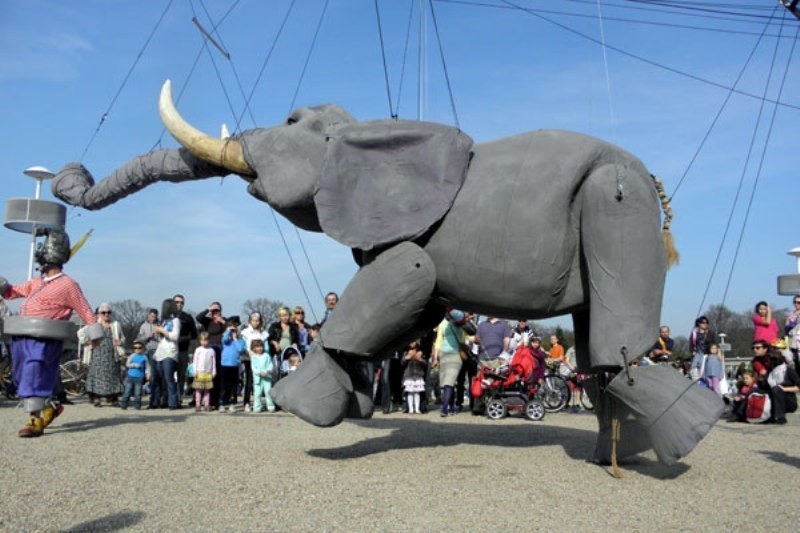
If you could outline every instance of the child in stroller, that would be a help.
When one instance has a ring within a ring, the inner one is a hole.
[[[484,409],[488,417],[495,420],[503,418],[511,411],[523,411],[524,416],[530,420],[541,420],[545,413],[544,406],[535,396],[538,390],[540,376],[536,369],[540,366],[528,339],[524,340],[518,347],[509,363],[496,369],[481,364],[477,376],[472,380],[471,395],[475,398],[481,400],[475,402],[476,409]]]
[[[303,357],[300,351],[291,345],[282,350],[278,357],[280,359],[277,361],[280,374],[279,378],[285,377],[290,373],[296,370],[303,361]]]

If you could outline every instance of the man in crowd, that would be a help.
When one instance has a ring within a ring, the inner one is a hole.
[[[324,323],[330,316],[334,309],[337,303],[339,298],[337,293],[333,292],[329,292],[325,297],[325,307],[326,307],[324,315],[322,322]]]
[[[550,349],[548,353],[548,358],[553,361],[559,364],[566,364],[565,355],[565,351],[564,347],[560,343],[558,337],[555,335],[551,335],[549,340],[551,345]]]
[[[35,255],[41,276],[18,285],[10,285],[5,278],[0,277],[0,295],[7,299],[26,298],[19,309],[19,316],[55,320],[69,320],[73,311],[77,312],[86,324],[95,324],[96,319],[79,285],[62,271],[63,265],[69,260],[71,251],[68,236],[63,230],[46,230],[46,240],[39,247]],[[50,400],[58,378],[59,365],[63,350],[63,341],[40,336],[14,336],[11,343],[13,378],[18,387],[18,394],[23,400],[23,406],[28,413],[28,422],[18,433],[19,437],[28,438],[41,436],[44,430],[64,409],[62,404]]]
[[[529,335],[531,331],[526,319],[520,319],[517,324],[517,325],[512,331],[512,336],[509,347],[509,352],[513,355],[517,349]]]
[[[487,317],[487,319],[478,325],[475,341],[480,346],[479,357],[482,362],[487,365],[494,368],[499,367],[502,362],[498,359],[502,352],[507,352],[509,348],[511,337],[511,331],[507,322],[496,317]]]
[[[648,355],[651,362],[656,363],[666,363],[671,355],[674,348],[674,341],[670,336],[670,328],[667,326],[661,326],[659,337],[651,349]]]
[[[187,372],[189,360],[189,346],[191,341],[197,338],[197,330],[194,318],[185,311],[185,297],[181,294],[176,294],[173,299],[179,311],[178,318],[180,322],[180,336],[178,340],[178,358],[176,370],[177,374],[178,406],[180,408],[187,376]]]

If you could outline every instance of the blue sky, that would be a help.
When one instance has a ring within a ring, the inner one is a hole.
[[[736,88],[776,100],[799,22],[779,7],[758,48],[756,43],[776,5],[773,1],[676,2],[692,9],[661,8],[645,1],[434,1],[437,23],[460,127],[479,143],[542,127],[574,130],[604,138],[639,156],[673,196],[674,232],[682,263],[668,274],[662,318],[677,334],[688,332],[711,279],[706,305],[721,302],[727,284],[726,305],[740,312],[762,299],[783,307],[789,300],[776,294],[776,276],[796,271],[795,261],[785,253],[800,244],[796,227],[799,105],[797,60],[790,66],[772,127],[774,104],[733,93],[685,180],[675,189],[752,51],[753,55]],[[330,102],[341,104],[357,119],[387,118],[390,112],[373,0],[330,0],[302,81],[303,68],[325,2],[297,1],[272,48],[291,1],[146,1],[106,0],[74,2],[0,0],[0,100],[2,107],[0,175],[3,199],[33,196],[34,183],[22,170],[38,164],[56,171],[67,162],[82,161],[98,180],[155,145],[177,146],[163,130],[157,111],[158,90],[165,79],[172,78],[175,94],[186,88],[177,108],[193,125],[214,134],[225,122],[233,132],[240,115],[242,129],[282,122],[291,108]],[[227,313],[236,315],[247,298],[264,297],[322,311],[320,291],[342,291],[356,270],[348,250],[324,235],[299,232],[320,287],[315,282],[294,228],[248,194],[242,179],[231,177],[178,185],[160,183],[96,213],[69,208],[67,229],[74,240],[93,227],[93,237],[68,266],[93,305],[132,297],[149,306],[179,291],[187,296],[189,308],[199,310],[213,300],[221,301]],[[417,0],[407,50],[406,39],[411,1],[379,1],[392,104],[402,118],[417,119],[418,57]],[[454,119],[433,24],[429,16],[424,119],[453,125]],[[0,232],[0,272],[15,283],[26,277],[30,237],[2,228]],[[232,55],[229,63],[212,47],[207,51],[192,16],[210,31],[219,22],[216,37]],[[283,232],[310,299],[308,303],[277,228]],[[725,244],[721,244],[740,178],[743,185]],[[747,225],[742,230],[745,212],[759,167],[760,175]],[[710,273],[720,246],[722,250],[715,276]],[[145,43],[166,8],[166,13],[146,48]],[[705,9],[713,5],[725,7],[726,15]],[[243,95],[253,91],[247,114]],[[729,275],[740,236],[737,265]],[[747,169],[744,164],[752,141],[754,147]],[[769,129],[769,141],[762,166],[760,162]],[[47,186],[42,198],[53,199]]]

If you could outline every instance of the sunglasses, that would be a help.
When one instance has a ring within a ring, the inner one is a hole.
[[[214,314],[220,314],[221,312],[222,311],[218,309],[215,309],[211,310],[211,313]]]
[[[305,311],[295,311],[295,314],[302,315],[306,314],[303,312]]]
[[[140,350],[144,349],[143,346],[134,346],[133,349],[136,350]]]
[[[106,315],[111,315],[112,313],[112,311],[101,311],[97,314]]]
[[[768,348],[765,346],[759,345],[751,347],[754,350],[765,350]]]
[[[793,303],[796,305],[800,304],[800,301],[794,301]]]

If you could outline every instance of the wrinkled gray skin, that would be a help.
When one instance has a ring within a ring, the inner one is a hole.
[[[454,188],[445,216],[429,221],[426,232],[401,242],[379,243],[369,249],[353,249],[361,268],[346,289],[321,334],[322,340],[299,370],[273,387],[273,397],[282,407],[319,426],[337,425],[345,416],[368,417],[372,415],[372,371],[368,364],[437,326],[447,306],[505,318],[542,318],[571,313],[574,322],[578,368],[586,372],[618,371],[624,364],[621,348],[634,355],[646,351],[657,334],[665,274],[665,258],[661,239],[659,201],[651,176],[639,160],[613,145],[576,133],[540,130],[474,146],[460,188]],[[254,176],[241,176],[250,182],[248,191],[303,229],[321,231],[316,203],[323,168],[347,166],[347,161],[329,161],[332,141],[353,119],[336,105],[297,110],[282,126],[245,131],[239,138]],[[615,413],[622,421],[622,437],[616,449],[620,458],[668,442],[655,448],[662,462],[671,463],[691,450],[719,417],[721,402],[713,395],[686,395],[686,381],[675,372],[660,372],[654,382],[663,394],[653,404],[646,388],[654,386],[643,368],[625,396],[603,393],[598,411],[600,430],[595,459],[606,462],[610,457],[610,419]],[[97,210],[156,181],[186,181],[228,174],[228,170],[199,160],[184,149],[162,150],[135,158],[97,185],[81,165],[68,164],[53,181],[53,194],[71,204]],[[377,159],[386,148],[377,143],[369,154]],[[391,186],[404,193],[405,181],[398,179]],[[424,205],[429,191],[420,191],[419,202]],[[368,177],[361,184],[372,187]],[[374,195],[387,196],[384,189]]]

